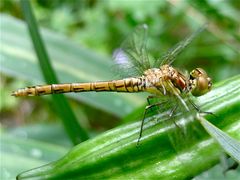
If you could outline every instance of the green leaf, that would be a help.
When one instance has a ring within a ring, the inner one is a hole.
[[[44,41],[52,63],[60,82],[88,82],[113,79],[115,75],[113,73],[110,69],[112,65],[110,59],[82,47],[71,41],[64,36],[42,28],[40,31]],[[1,23],[1,34],[0,38],[1,42],[0,57],[0,71],[6,74],[31,81],[31,85],[44,84],[44,83],[31,43],[30,38],[27,32],[26,25],[24,22],[3,14],[0,15]],[[76,94],[72,93],[68,94],[68,96],[92,106],[121,117],[123,117],[137,107],[145,102],[145,98],[142,98],[143,95],[139,94],[103,93],[96,93],[80,93]]]
[[[228,135],[210,123],[203,117],[200,116],[196,119],[199,119],[201,123],[206,130],[221,146],[226,152],[229,155],[234,159],[240,164],[240,142],[232,138]]]
[[[131,123],[111,130],[93,139],[87,141],[73,148],[69,153],[59,160],[48,165],[24,173],[18,176],[19,179],[38,178],[47,178],[64,179],[68,178],[75,179],[83,178],[90,179],[119,178],[117,179],[130,178],[138,179],[143,178],[150,178],[169,179],[170,176],[176,179],[188,179],[193,177],[208,169],[220,161],[220,157],[223,152],[221,147],[209,136],[199,124],[198,130],[202,131],[196,139],[182,148],[180,151],[176,152],[168,138],[169,133],[175,130],[176,126],[173,125],[167,126],[157,122],[153,119],[149,119],[146,124],[140,146],[136,147],[137,140],[139,134],[140,122]],[[198,99],[202,109],[215,113],[218,118],[208,115],[207,117],[210,122],[232,137],[240,140],[239,134],[240,122],[240,113],[239,109],[240,105],[240,77],[239,75],[222,82],[215,86],[212,91]],[[195,123],[199,122],[196,119]]]
[[[1,171],[0,175],[0,179],[15,179],[17,174],[28,169],[32,168],[48,163],[57,159],[67,152],[68,149],[61,146],[54,145],[24,138],[16,137],[1,133],[0,137],[1,147],[0,145],[1,160],[0,167]]]

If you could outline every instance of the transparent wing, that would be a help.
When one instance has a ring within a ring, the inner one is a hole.
[[[157,68],[161,66],[161,65],[168,64],[172,64],[178,55],[193,41],[206,27],[206,25],[204,25],[194,33],[178,43],[166,53],[160,58],[155,61],[154,66],[155,67]]]
[[[145,24],[138,26],[135,30],[122,44],[120,48],[116,50],[113,56],[116,66],[114,69],[118,71],[117,73],[122,77],[137,76],[138,76],[142,75],[144,71],[150,68],[150,64],[146,48],[147,36],[147,30],[148,28],[146,24]]]
[[[167,127],[176,127],[167,135],[169,135],[169,139],[174,149],[178,151],[186,147],[193,142],[196,137],[198,128],[196,128],[196,123],[198,123],[194,121],[194,117],[196,112],[196,108],[195,110],[192,105],[189,101],[189,94],[185,93],[180,93],[182,94],[176,93],[175,95],[164,96],[165,100],[163,99],[159,99],[164,103],[162,103],[158,106],[157,107],[157,112],[160,114],[164,114],[168,117],[165,121],[161,121],[161,119],[158,120],[158,122],[162,122]],[[172,86],[172,92],[174,92],[175,91],[171,82],[166,81],[168,87],[171,88]],[[162,116],[158,117],[162,119]]]
[[[187,147],[191,145],[196,137],[196,129],[195,122],[192,113],[194,113],[192,110],[188,111],[186,109],[183,105],[181,101],[175,96],[171,96],[166,100],[168,100],[166,106],[168,107],[159,107],[159,111],[161,112],[165,110],[167,111],[166,115],[168,118],[164,120],[166,121],[161,121],[161,119],[158,120],[158,122],[162,123],[167,127],[173,127],[171,132],[170,130],[168,136],[173,148],[178,152]],[[164,118],[162,117],[160,116],[160,118]]]

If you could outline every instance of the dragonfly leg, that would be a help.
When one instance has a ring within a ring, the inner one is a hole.
[[[153,99],[161,99],[163,97],[159,96],[148,96],[147,99],[148,105],[152,105],[151,104],[150,100]],[[168,101],[163,101],[166,102]],[[158,104],[157,102],[156,104]]]
[[[169,116],[171,118],[178,107],[178,105],[177,105],[170,111]]]
[[[156,96],[148,96],[147,98],[148,106],[151,106],[151,104],[150,99],[159,98]],[[146,111],[147,106],[145,109]],[[152,107],[153,107],[154,106],[152,106]],[[151,107],[150,108],[151,110]],[[145,114],[144,115],[145,117]]]
[[[179,129],[181,129],[181,127],[177,124],[175,120],[173,120],[174,125]],[[185,134],[181,131],[180,130],[182,136],[183,135]]]
[[[158,97],[156,96],[148,96],[147,99],[148,105],[151,105],[150,99],[153,99]]]
[[[162,105],[162,104],[166,102],[162,102],[160,103],[156,103],[151,105],[151,104],[145,107],[144,115],[142,120],[140,129],[139,136],[137,142],[137,147],[139,144],[140,140],[142,136],[143,129],[144,121],[146,118],[145,118],[148,111],[149,110],[151,110],[151,108]],[[148,98],[148,102],[149,104],[149,99],[154,97],[156,96],[149,96]]]
[[[171,118],[178,107],[178,105],[177,105],[170,111],[169,116]],[[180,127],[175,121],[174,119],[173,121],[174,125],[178,128],[180,129]]]
[[[161,84],[163,92],[162,92],[165,97],[166,94],[166,89],[164,85],[163,86],[163,82],[161,78]],[[160,88],[159,90],[161,91]]]
[[[217,117],[214,113],[205,111],[203,111],[190,99],[188,99],[192,106],[200,113],[212,115],[212,116]]]

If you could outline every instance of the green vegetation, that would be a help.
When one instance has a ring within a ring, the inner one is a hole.
[[[67,154],[62,159],[44,166],[24,173],[19,176],[19,179],[29,179],[34,178],[38,179],[47,178],[53,179],[80,178],[89,179],[118,178],[120,179],[133,177],[137,179],[144,178],[153,178],[168,179],[169,176],[179,179],[188,179],[202,172],[202,170],[207,169],[220,160],[219,157],[223,153],[221,148],[210,138],[197,122],[193,124],[198,128],[197,135],[192,134],[193,137],[180,149],[175,150],[168,138],[168,134],[175,132],[178,128],[175,126],[166,126],[158,121],[153,117],[148,119],[145,125],[144,135],[138,147],[136,145],[139,134],[140,122],[136,122],[127,124],[106,132],[99,136],[76,146]],[[214,117],[209,117],[210,121],[235,138],[240,140],[239,130],[240,126],[240,113],[239,109],[240,103],[240,76],[226,80],[198,103],[204,104],[203,109],[207,108],[208,110],[220,115],[221,119]],[[182,120],[182,116],[176,119],[176,123]],[[194,127],[191,122],[185,126]],[[238,157],[240,155],[239,150],[235,149]],[[185,144],[186,138],[179,142]],[[160,121],[168,121],[168,118]],[[235,146],[240,149],[239,144]],[[222,102],[224,96],[226,100]],[[226,109],[226,105],[230,106]],[[226,141],[223,145],[226,146]]]
[[[173,64],[178,67],[190,70],[196,67],[203,67],[212,78],[214,84],[218,84],[210,93],[197,99],[199,105],[205,110],[215,112],[218,118],[208,117],[211,122],[232,136],[239,140],[239,109],[239,96],[233,85],[239,85],[240,66],[239,3],[235,1],[213,1],[209,0],[196,2],[192,0],[184,1],[109,1],[31,1],[33,8],[49,58],[60,82],[83,82],[114,79],[117,75],[108,68],[112,66],[111,55],[115,49],[119,47],[124,38],[133,31],[138,24],[146,23],[149,27],[148,50],[153,57],[159,57],[175,44],[194,31],[207,21],[209,26],[177,59]],[[97,178],[112,176],[118,178],[125,176],[134,177],[141,177],[145,171],[155,178],[162,168],[168,169],[164,171],[167,175],[169,170],[176,171],[176,178],[182,178],[191,177],[201,173],[218,163],[222,153],[215,143],[209,145],[209,152],[213,153],[212,159],[199,149],[197,158],[190,158],[186,166],[174,164],[170,159],[175,157],[179,159],[181,155],[176,153],[167,142],[167,136],[159,134],[160,125],[155,125],[144,131],[145,138],[138,150],[135,146],[140,123],[135,121],[141,119],[147,94],[88,93],[82,94],[69,94],[70,105],[76,116],[80,125],[91,135],[91,139],[75,147],[66,157],[73,156],[69,162],[80,162],[87,153],[90,159],[84,160],[85,166],[79,166],[72,169],[67,165],[65,171],[67,175],[81,174],[79,169],[86,169],[90,172],[95,171],[98,166],[102,166],[103,171],[92,175]],[[1,179],[13,179],[21,172],[51,162],[60,158],[68,151],[72,145],[57,114],[49,97],[39,97],[16,99],[10,96],[12,90],[29,85],[44,84],[43,78],[26,24],[23,19],[22,9],[17,1],[4,1],[1,5],[0,63],[1,79],[1,157],[3,161],[1,165]],[[193,153],[200,144],[210,139],[204,134],[202,138],[187,149],[184,149],[183,153]],[[197,166],[190,175],[184,169],[203,161],[208,163],[204,166]],[[214,177],[220,177],[223,169],[219,169],[205,172]],[[226,174],[229,179],[239,176],[239,169]],[[120,160],[124,164],[124,156],[130,165],[117,167],[115,163]],[[67,159],[63,159],[52,164],[56,165]],[[160,167],[153,164],[164,162]],[[115,171],[104,171],[110,167]],[[98,155],[104,152],[103,159]],[[109,130],[121,124],[117,129]],[[168,155],[164,158],[163,151]],[[98,135],[107,130],[109,132]],[[158,151],[154,153],[149,150]],[[62,176],[61,173],[55,176]],[[68,113],[65,118],[69,118]]]

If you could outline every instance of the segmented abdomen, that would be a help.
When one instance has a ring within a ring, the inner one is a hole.
[[[103,91],[127,92],[139,92],[144,90],[144,87],[142,78],[138,78],[128,78],[120,80],[106,81],[99,82],[85,83],[74,83],[60,84],[42,85],[23,88],[13,92],[12,95],[15,96],[34,96],[51,94],[55,94],[73,92],[81,92],[94,91],[98,92]]]

